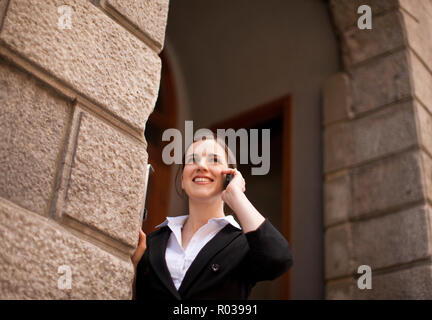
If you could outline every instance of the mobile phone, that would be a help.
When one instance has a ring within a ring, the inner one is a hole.
[[[233,175],[231,174],[226,174],[224,185],[224,190],[225,190],[230,182],[233,178]]]

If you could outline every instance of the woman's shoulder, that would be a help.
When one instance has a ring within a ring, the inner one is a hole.
[[[153,231],[149,234],[147,235],[147,239],[151,239],[163,234],[168,231],[169,231],[169,227],[165,226],[163,226]]]

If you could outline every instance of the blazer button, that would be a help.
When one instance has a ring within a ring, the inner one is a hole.
[[[212,263],[211,268],[213,272],[217,272],[219,270],[220,266],[219,264],[213,264]]]

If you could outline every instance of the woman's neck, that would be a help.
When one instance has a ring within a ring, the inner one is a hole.
[[[224,217],[225,215],[223,209],[223,201],[204,202],[200,202],[189,200],[189,216],[184,226],[184,228],[187,224],[190,229],[195,232],[202,226],[207,223],[209,219],[216,218]]]

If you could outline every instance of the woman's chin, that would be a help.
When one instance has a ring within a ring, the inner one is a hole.
[[[209,201],[213,201],[215,197],[219,196],[220,198],[220,192],[218,192],[214,190],[195,190],[189,194],[189,199],[198,201],[203,202]]]

